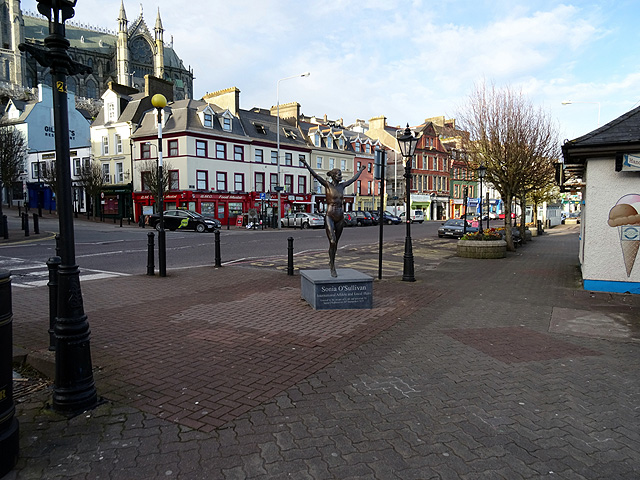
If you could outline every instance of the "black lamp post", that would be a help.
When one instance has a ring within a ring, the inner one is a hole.
[[[480,211],[479,218],[479,233],[482,234],[483,232],[482,224],[483,220],[482,215],[483,217],[482,190],[482,186],[483,180],[485,176],[487,168],[482,162],[477,170],[478,176],[480,180],[479,211]]]
[[[166,277],[166,235],[164,227],[164,220],[163,181],[162,130],[162,110],[167,104],[166,98],[161,94],[156,94],[151,99],[152,105],[156,108],[157,112],[158,146],[158,167],[157,171],[158,181],[158,208],[159,220],[158,245],[159,276]]]
[[[57,206],[59,219],[61,264],[58,271],[58,308],[54,331],[57,346],[55,354],[55,376],[52,406],[59,413],[76,414],[97,405],[97,394],[93,377],[90,347],[90,329],[83,307],[78,267],[75,261],[75,247],[73,221],[73,205],[69,148],[69,133],[67,99],[67,76],[91,71],[91,69],[72,60],[67,53],[70,43],[65,37],[64,22],[74,16],[75,0],[38,0],[38,11],[49,19],[49,34],[44,41],[44,48],[35,45],[19,44],[20,50],[29,52],[41,66],[50,67],[53,81],[53,102],[57,179]]]
[[[414,260],[412,250],[411,229],[411,198],[410,194],[411,184],[411,170],[412,158],[415,152],[417,146],[418,138],[414,136],[407,123],[407,126],[401,135],[399,130],[396,135],[400,151],[405,160],[405,176],[406,185],[405,189],[406,193],[406,205],[405,212],[406,232],[404,256],[403,275],[402,281],[415,281],[414,270]]]

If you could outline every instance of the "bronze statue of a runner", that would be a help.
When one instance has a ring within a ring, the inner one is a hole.
[[[325,228],[327,236],[329,240],[329,265],[332,278],[337,276],[335,265],[335,257],[337,250],[337,246],[344,227],[344,192],[345,188],[355,182],[365,168],[364,166],[348,181],[342,182],[342,173],[340,169],[334,169],[327,172],[327,176],[331,178],[330,182],[318,175],[309,165],[306,161],[301,160],[304,166],[309,170],[311,174],[325,189],[327,205],[327,211],[325,217]]]

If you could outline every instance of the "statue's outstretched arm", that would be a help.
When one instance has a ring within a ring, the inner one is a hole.
[[[318,180],[318,182],[326,188],[328,187],[329,183],[329,182],[316,173],[304,159],[299,160],[309,171],[314,178]]]
[[[343,187],[346,187],[350,185],[356,181],[364,170],[365,170],[366,166],[362,166],[360,170],[349,180],[342,183]]]

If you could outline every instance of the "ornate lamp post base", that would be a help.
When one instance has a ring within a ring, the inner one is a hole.
[[[53,403],[53,409],[64,414],[76,414],[96,406],[98,401],[92,370],[90,347],[90,330],[84,310],[78,270],[75,259],[75,246],[73,220],[73,202],[71,181],[69,127],[67,100],[67,76],[82,72],[91,72],[91,69],[72,60],[68,54],[69,42],[65,37],[64,22],[74,16],[75,0],[38,0],[38,11],[49,19],[49,34],[44,41],[44,48],[34,45],[20,44],[19,49],[32,55],[38,63],[51,69],[53,84],[53,108],[55,135],[57,190],[56,194],[60,234],[60,251],[61,263],[58,273],[58,310],[53,330],[56,342],[56,358]]]

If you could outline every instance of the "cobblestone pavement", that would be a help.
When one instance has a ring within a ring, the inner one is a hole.
[[[639,323],[637,296],[585,292],[581,289],[577,257],[578,227],[562,225],[500,260],[476,260],[454,257],[455,242],[435,239],[414,243],[417,282],[400,282],[401,245],[388,250],[384,279],[374,281],[374,309],[314,312],[299,296],[300,276],[286,276],[279,262],[171,271],[168,278],[138,276],[92,281],[83,285],[85,307],[92,329],[92,354],[97,388],[105,403],[70,420],[49,411],[50,390],[28,394],[16,402],[21,431],[21,459],[6,479],[135,479],[156,478],[205,479],[390,479],[501,478],[634,479],[640,477],[640,436]],[[30,352],[46,350],[48,338],[42,324],[46,316],[46,289],[14,291],[14,344]],[[364,248],[339,251],[339,266],[359,268],[377,277],[377,249]],[[324,267],[325,251],[295,258],[297,268]]]

